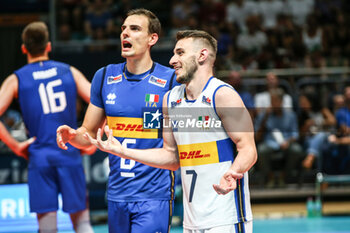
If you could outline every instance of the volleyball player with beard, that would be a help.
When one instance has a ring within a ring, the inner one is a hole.
[[[125,159],[132,159],[153,166],[176,171],[180,166],[183,191],[184,217],[183,227],[185,233],[203,232],[207,233],[222,232],[252,232],[252,215],[248,182],[248,170],[256,163],[257,155],[254,139],[253,125],[249,114],[237,92],[229,85],[213,77],[213,68],[217,50],[217,41],[205,31],[189,30],[178,32],[176,45],[170,63],[175,69],[177,81],[183,84],[175,87],[163,98],[163,109],[165,125],[172,125],[171,130],[163,130],[164,143],[162,148],[143,150],[136,150],[122,147],[118,140],[113,139],[113,131],[107,125],[104,130],[109,139],[102,141],[100,133],[102,129],[98,129],[97,139],[92,138],[87,132],[84,136],[100,149]],[[215,119],[220,122],[219,126],[206,129],[200,128],[196,131],[192,131],[188,128],[175,124],[181,120],[181,116],[177,110],[191,114],[194,119],[210,120]]]

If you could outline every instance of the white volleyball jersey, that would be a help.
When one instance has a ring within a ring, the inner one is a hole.
[[[233,224],[252,220],[252,215],[250,201],[250,196],[248,186],[248,174],[244,173],[244,178],[237,181],[237,189],[225,195],[218,195],[212,187],[213,184],[219,184],[222,176],[230,167],[236,155],[236,147],[225,131],[216,112],[215,105],[215,94],[218,89],[223,86],[233,87],[213,77],[208,82],[197,100],[186,100],[185,85],[178,86],[172,89],[168,97],[168,109],[170,122],[178,148],[180,161],[182,186],[183,190],[184,219],[183,226],[187,229],[204,229],[222,225]]]

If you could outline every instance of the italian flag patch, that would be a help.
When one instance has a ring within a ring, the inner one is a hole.
[[[149,102],[158,103],[159,101],[159,95],[155,94],[146,94],[145,98],[145,102]]]
[[[204,122],[209,120],[209,116],[199,116],[198,119],[198,121],[204,121]]]

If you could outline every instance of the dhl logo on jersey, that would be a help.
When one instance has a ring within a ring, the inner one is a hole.
[[[113,130],[113,136],[118,137],[128,138],[132,138],[153,139],[158,138],[158,130],[156,129],[144,129],[143,126],[143,119],[141,118],[123,117],[113,117],[107,116],[107,123],[109,127],[109,128]]]
[[[180,165],[181,167],[188,166],[193,166],[209,164],[217,163],[219,162],[219,158],[216,141],[212,141],[214,142],[198,143],[196,144],[178,145],[179,156],[180,160]]]

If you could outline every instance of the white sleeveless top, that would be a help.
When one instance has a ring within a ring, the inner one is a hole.
[[[213,184],[219,184],[220,180],[223,175],[230,167],[236,155],[236,149],[234,144],[227,134],[222,125],[220,119],[216,113],[215,104],[215,94],[218,89],[223,86],[233,87],[213,77],[208,82],[196,101],[185,100],[185,85],[177,86],[170,91],[168,98],[168,108],[171,125],[178,148],[180,161],[182,186],[183,190],[184,219],[183,226],[187,229],[202,229],[248,221],[252,220],[252,216],[248,183],[248,173],[244,173],[244,178],[238,181],[236,190],[225,195],[218,195],[212,187]]]

